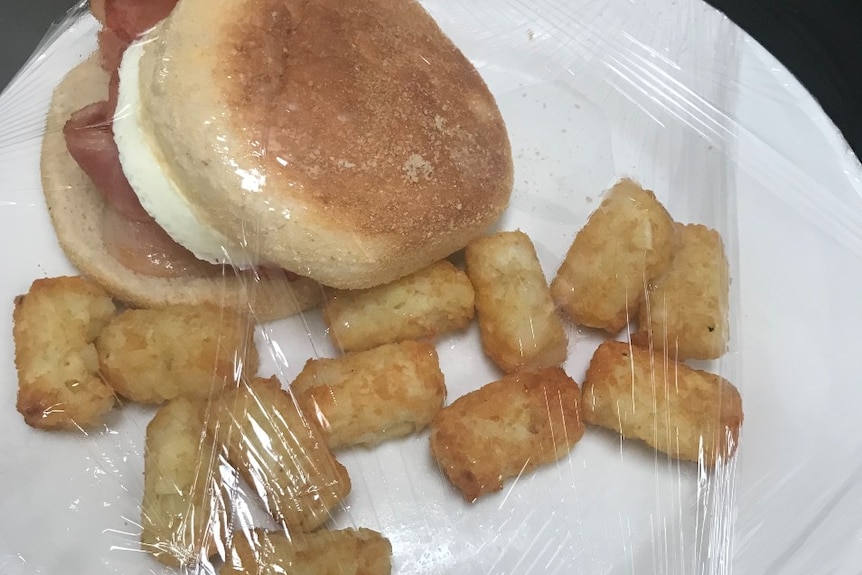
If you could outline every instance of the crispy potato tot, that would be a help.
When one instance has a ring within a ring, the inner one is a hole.
[[[144,462],[144,491],[141,509],[142,526],[141,547],[163,563],[175,566],[192,564],[206,559],[224,547],[226,537],[227,511],[230,507],[219,471],[219,452],[206,432],[203,412],[206,404],[204,400],[179,397],[161,407],[147,428]]]
[[[202,398],[218,393],[225,385],[235,383],[240,374],[256,375],[259,359],[253,336],[253,324],[249,317],[208,306],[175,306],[156,310],[128,310],[115,317],[105,328],[96,342],[102,374],[118,394],[133,401],[158,404],[183,395]]]
[[[583,435],[584,427],[580,417],[580,391],[577,384],[559,367],[551,367],[535,372],[525,371],[509,375],[461,397],[438,413],[432,422],[430,444],[433,457],[451,482],[460,490],[466,501],[473,502],[479,497],[502,489],[503,480],[562,458]]]
[[[472,241],[466,248],[467,273],[475,291],[477,315],[483,347],[487,355],[507,373],[523,368],[536,369],[562,364],[567,356],[567,336],[557,312],[533,244],[525,233],[518,231],[500,233]]]
[[[80,277],[59,277],[33,281],[28,294],[16,297],[13,315],[13,337],[15,344],[15,361],[19,381],[17,408],[29,426],[46,429],[74,429],[91,427],[100,423],[105,415],[115,404],[114,390],[102,380],[98,372],[98,356],[94,342],[101,330],[115,312],[115,307],[110,297],[99,287]]]
[[[676,458],[701,462],[706,467],[712,467],[720,460],[727,460],[735,452],[743,416],[740,394],[734,386],[718,376],[691,368],[639,347],[614,341],[603,343],[596,351],[589,365],[583,391],[583,414],[585,422],[617,431],[627,438],[639,439],[658,450]]]
[[[207,423],[208,430],[227,453],[228,459],[264,501],[268,511],[289,530],[304,531],[314,530],[328,520],[331,512],[349,493],[351,485],[346,469],[332,456],[316,424],[305,418],[291,395],[280,387],[279,381],[275,377],[268,379],[256,378],[249,383],[241,382],[238,389],[228,391],[213,401]]]
[[[373,446],[384,440],[403,436],[425,428],[442,406],[446,390],[436,351],[431,342],[405,341],[343,356],[337,359],[310,359],[290,387],[307,417],[318,423],[331,449],[355,445]]]
[[[235,533],[229,555],[220,571],[220,575],[278,575],[282,574],[299,575],[389,575],[391,571],[391,543],[379,533],[369,529],[359,528],[334,531],[320,530],[313,533],[288,537],[282,533],[254,529]]]
[[[668,269],[675,249],[675,238],[672,218],[651,191],[645,190],[631,180],[623,179],[614,186],[580,232],[576,236],[550,288],[554,301],[574,322],[587,327],[601,329],[615,335],[637,314],[646,286]]]
[[[342,351],[361,351],[400,341],[421,339],[465,328],[474,316],[474,295],[472,286],[467,276],[448,261],[444,260],[390,284],[364,290],[327,290],[323,314],[333,341]]]
[[[668,270],[648,289],[646,302],[640,308],[638,333],[632,335],[632,342],[640,346],[666,350],[671,358],[681,361],[687,359],[716,359],[726,352],[729,333],[728,316],[729,273],[727,260],[720,235],[706,226],[675,224],[679,247]]]

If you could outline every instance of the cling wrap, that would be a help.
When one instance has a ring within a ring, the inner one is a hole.
[[[628,177],[651,191],[675,223],[703,225],[717,232],[724,252],[708,256],[729,286],[714,285],[726,316],[727,347],[713,359],[682,358],[664,334],[640,327],[633,307],[624,327],[608,333],[581,325],[556,309],[545,334],[558,353],[525,360],[526,339],[538,337],[550,300],[503,286],[481,268],[497,247],[473,245],[382,302],[374,316],[347,316],[363,295],[315,287],[297,294],[292,279],[281,282],[275,295],[254,290],[261,275],[226,265],[222,278],[238,278],[246,288],[240,310],[127,310],[119,300],[88,327],[97,331],[98,377],[112,387],[117,402],[95,425],[49,430],[30,427],[15,409],[18,392],[12,327],[13,300],[38,279],[78,274],[59,247],[40,190],[39,157],[53,87],[96,49],[97,23],[83,2],[57,22],[26,66],[0,97],[0,205],[6,336],[1,350],[0,499],[0,572],[7,575],[47,573],[127,574],[198,573],[507,573],[730,573],[734,549],[737,444],[744,451],[746,433],[738,433],[748,387],[742,371],[739,257],[736,208],[737,104],[741,33],[725,17],[696,0],[645,2],[426,0],[421,4],[480,72],[496,100],[511,140],[515,176],[510,205],[491,232],[523,232],[499,237],[505,253],[525,254],[524,283],[552,283],[578,233],[618,181]],[[624,356],[620,395],[611,400],[609,418],[584,414],[603,392],[585,389],[588,367],[600,344],[630,337],[642,348],[612,348]],[[491,328],[476,323],[483,320],[503,327],[518,313],[531,329],[513,350],[484,353]],[[286,319],[268,320],[257,297],[308,298],[308,309]],[[428,302],[446,309],[428,327],[393,328],[409,309]],[[457,476],[459,444],[472,460],[510,458],[488,475]],[[626,417],[626,396],[647,430],[646,443],[605,428]],[[719,424],[689,449],[677,426],[688,416]],[[49,358],[56,314],[42,314],[42,357]],[[609,224],[594,227],[612,256],[619,247]],[[653,299],[650,309],[675,314],[671,295]],[[635,291],[649,293],[662,273],[637,279]],[[679,398],[693,376],[704,401]],[[457,417],[439,410],[466,396]],[[167,524],[175,531],[171,540],[152,533]],[[695,455],[684,461],[651,447]],[[682,233],[668,218],[670,239]],[[254,253],[253,229],[243,248]],[[504,422],[485,434],[486,421]],[[738,407],[727,385],[742,394]]]

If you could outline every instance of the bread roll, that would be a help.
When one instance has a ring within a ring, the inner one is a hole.
[[[306,279],[288,282],[281,276],[255,278],[250,274],[236,274],[229,267],[225,275],[169,278],[142,275],[125,267],[108,252],[103,239],[102,224],[105,201],[68,152],[62,129],[71,114],[84,106],[107,97],[108,75],[99,65],[98,55],[94,55],[68,73],[55,90],[47,118],[41,154],[41,173],[44,196],[59,243],[69,259],[84,276],[98,284],[116,298],[136,307],[161,308],[169,305],[206,304],[246,309],[250,305],[260,321],[292,315],[317,304],[322,296],[316,282]]]
[[[141,126],[200,220],[227,237],[251,237],[263,259],[332,287],[354,289],[374,286],[403,277],[457,251],[495,222],[507,205],[513,182],[512,158],[505,125],[493,97],[477,71],[415,0],[367,0],[362,2],[262,0],[183,0],[151,35],[140,63]]]

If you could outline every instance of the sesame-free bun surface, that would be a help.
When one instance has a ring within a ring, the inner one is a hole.
[[[316,304],[322,295],[316,283],[304,278],[288,284],[283,277],[253,279],[249,273],[238,274],[228,267],[223,274],[207,277],[162,278],[143,275],[126,268],[107,251],[102,234],[104,199],[68,152],[62,129],[72,113],[87,105],[107,98],[108,75],[99,66],[98,55],[94,55],[68,73],[55,90],[47,118],[41,154],[41,174],[45,200],[61,247],[78,270],[116,298],[136,307],[158,308],[178,304],[208,304],[239,308],[251,305],[258,319],[262,321],[291,315]]]
[[[169,18],[154,30],[141,62],[142,127],[156,146],[167,169],[201,218],[228,237],[246,237],[266,260],[335,288],[364,288],[397,279],[457,251],[495,222],[507,205],[512,187],[512,159],[506,128],[492,96],[477,71],[414,0],[305,0],[181,0]]]

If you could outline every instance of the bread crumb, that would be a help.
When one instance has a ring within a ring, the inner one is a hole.
[[[421,155],[414,153],[409,156],[402,169],[405,174],[405,179],[413,183],[418,183],[422,177],[430,181],[434,169],[431,163],[425,160]]]

